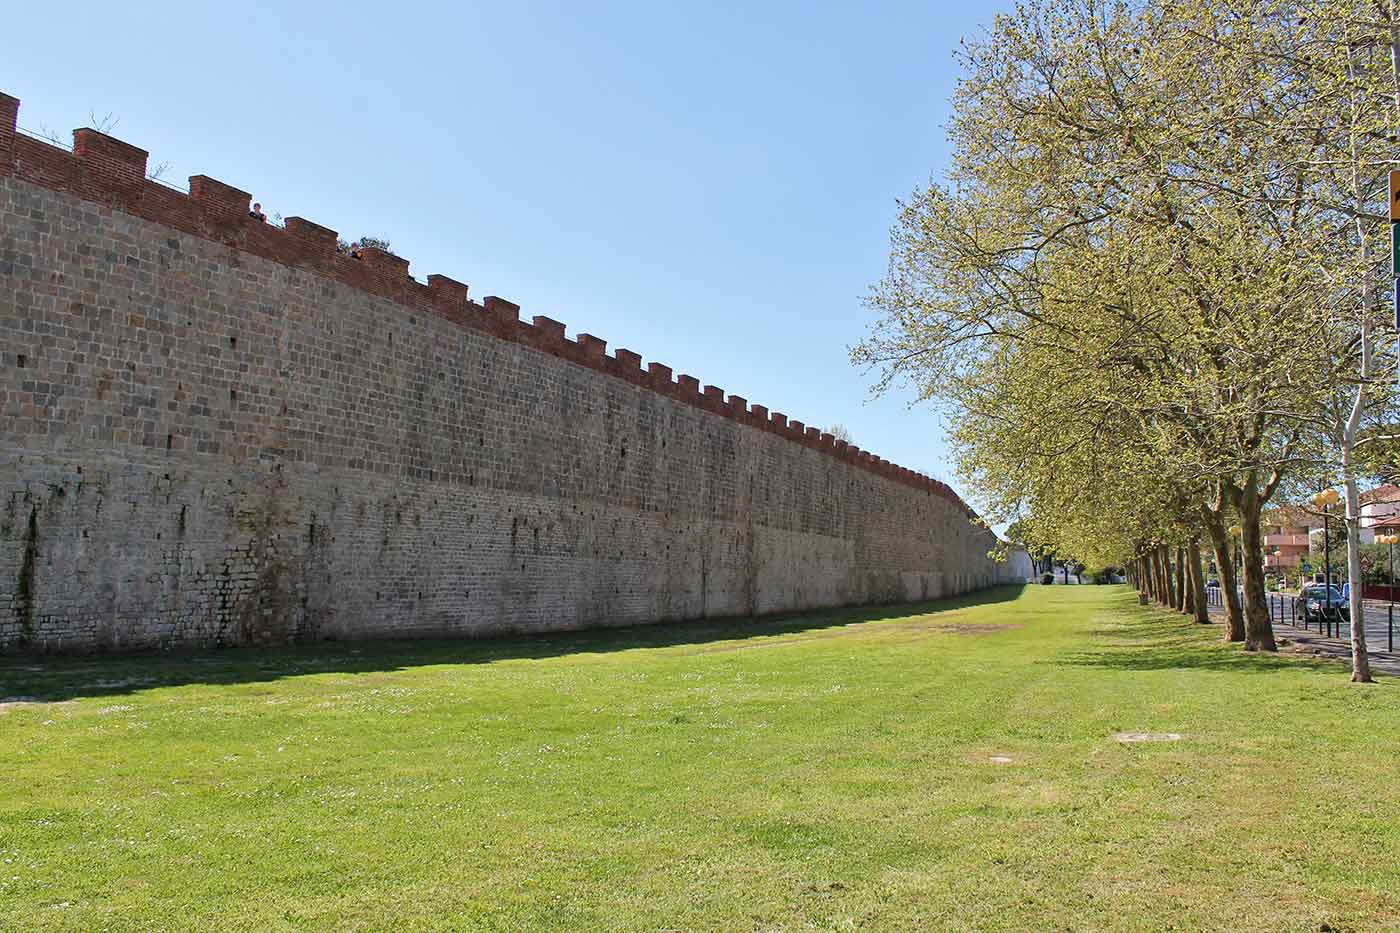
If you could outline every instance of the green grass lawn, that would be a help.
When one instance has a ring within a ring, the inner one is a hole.
[[[517,929],[993,928],[1366,929],[1400,926],[1400,693],[1394,680],[1351,686],[1344,664],[1248,655],[1216,642],[1220,630],[1142,608],[1126,587],[1035,587],[928,605],[495,641],[366,643],[99,661],[10,658],[0,661],[0,698],[34,697],[0,711],[0,928],[384,928],[392,926]],[[1120,744],[1115,732],[1180,733],[1176,742]]]

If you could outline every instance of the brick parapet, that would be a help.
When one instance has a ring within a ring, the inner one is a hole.
[[[204,175],[191,176],[188,195],[146,177],[147,151],[89,128],[75,130],[73,152],[18,132],[19,99],[0,93],[0,176],[12,176],[32,184],[72,195],[284,265],[324,275],[355,289],[391,300],[407,309],[436,316],[554,356],[786,440],[899,483],[945,498],[975,518],[975,514],[948,485],[873,455],[784,415],[713,386],[702,387],[697,379],[684,373],[673,380],[671,367],[653,361],[644,369],[641,355],[623,348],[607,356],[605,340],[585,333],[569,340],[564,323],[536,315],[530,324],[519,319],[519,305],[491,295],[478,303],[468,297],[468,285],[442,275],[428,275],[426,285],[409,276],[409,261],[377,248],[365,248],[350,256],[338,250],[338,232],[299,217],[288,218],[285,227],[270,224],[251,214],[251,194]]]

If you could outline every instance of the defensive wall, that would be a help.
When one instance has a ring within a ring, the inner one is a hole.
[[[296,216],[279,226],[251,217],[250,194],[203,175],[190,178],[188,193],[147,178],[147,152],[91,129],[75,130],[71,151],[19,131],[19,100],[0,94],[0,650],[90,651],[339,638],[493,634],[751,614],[945,596],[1025,577],[1025,568],[988,559],[997,540],[947,486],[657,363],[584,333],[567,339],[564,324],[541,315],[523,323],[516,305],[497,297],[471,301],[467,285],[438,274],[414,281],[405,260],[378,249],[340,253],[336,232]]]

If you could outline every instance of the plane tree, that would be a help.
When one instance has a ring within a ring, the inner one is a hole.
[[[1314,88],[1280,79],[1285,63],[1261,63],[1254,5],[1101,4],[1091,0],[1025,4],[998,20],[985,38],[965,43],[950,132],[954,155],[948,177],[913,193],[893,229],[889,272],[869,296],[877,321],[853,358],[879,372],[878,387],[902,380],[956,412],[975,411],[986,384],[1036,360],[1063,404],[1114,407],[1156,444],[1200,498],[1198,509],[1214,544],[1229,514],[1239,517],[1244,547],[1244,642],[1250,650],[1275,648],[1264,592],[1260,513],[1294,464],[1302,430],[1288,414],[1315,406],[1326,347],[1310,336],[1323,298],[1337,290],[1333,257],[1339,226],[1350,222],[1320,198],[1299,196],[1313,180],[1316,142],[1281,132],[1259,135],[1292,109],[1311,107]],[[979,443],[962,454],[971,471],[989,446]]]

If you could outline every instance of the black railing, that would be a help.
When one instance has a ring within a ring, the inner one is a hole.
[[[1316,630],[1319,635],[1336,638],[1349,638],[1349,609],[1339,606],[1330,606],[1309,612],[1299,596],[1283,593],[1265,593],[1271,624],[1286,624],[1309,631]],[[1386,651],[1395,652],[1395,605],[1391,604],[1386,607]],[[1209,608],[1225,609],[1224,589],[1218,585],[1206,587],[1206,600]],[[1243,601],[1242,590],[1236,590],[1242,605]]]

